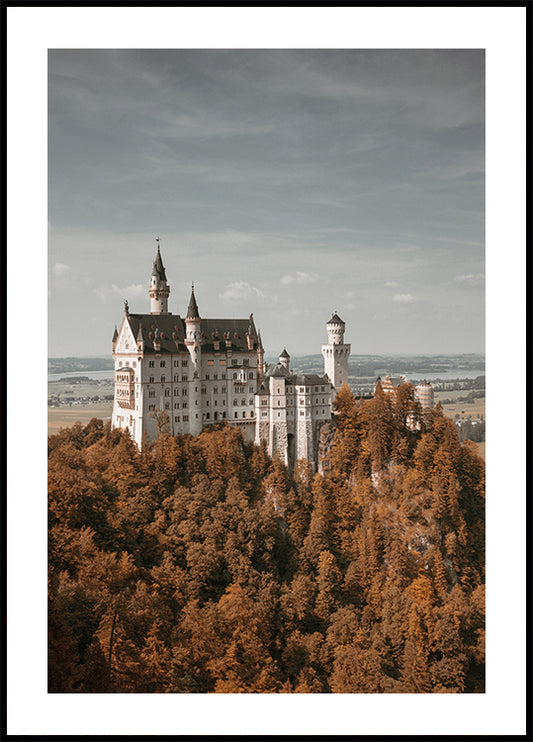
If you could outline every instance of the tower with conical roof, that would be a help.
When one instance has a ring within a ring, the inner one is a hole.
[[[160,253],[159,238],[157,238],[157,253],[154,261],[149,290],[150,302],[150,314],[169,314],[168,309],[168,299],[170,291],[167,281],[165,270]]]
[[[322,352],[324,360],[324,371],[327,375],[335,390],[338,391],[342,385],[348,383],[348,360],[352,345],[344,343],[345,322],[334,312],[331,318],[327,323],[328,343],[322,345]]]
[[[191,409],[189,417],[190,431],[191,435],[198,435],[202,430],[202,399],[201,395],[202,363],[202,344],[201,321],[194,292],[194,284],[193,284],[187,313],[185,320],[185,344],[190,356],[190,361],[188,365],[189,371],[189,397]]]

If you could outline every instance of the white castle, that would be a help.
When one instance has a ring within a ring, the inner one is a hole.
[[[348,379],[348,360],[351,345],[344,343],[345,323],[334,313],[327,324],[328,342],[321,347],[324,360],[324,375],[294,374],[290,368],[290,356],[284,348],[277,364],[266,365],[261,337],[255,326],[252,313],[247,319],[205,319],[200,316],[193,286],[185,319],[168,311],[169,287],[158,244],[149,290],[151,312],[144,314],[130,313],[127,301],[120,329],[115,328],[112,344],[115,367],[115,391],[112,418],[112,427],[129,429],[132,439],[141,447],[144,437],[152,442],[162,428],[173,434],[200,434],[204,427],[222,421],[241,429],[245,440],[266,443],[269,454],[278,453],[285,464],[292,467],[297,459],[307,458],[316,468],[320,428],[331,419],[332,403],[336,392]]]

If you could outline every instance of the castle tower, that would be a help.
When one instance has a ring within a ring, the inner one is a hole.
[[[257,359],[257,368],[258,378],[262,380],[264,373],[264,349],[263,345],[260,331],[258,331],[258,336]]]
[[[327,376],[337,392],[343,384],[348,383],[348,360],[352,345],[344,343],[344,339],[345,323],[335,312],[327,323],[328,343],[321,346],[324,360],[324,372]]]
[[[289,371],[290,361],[290,356],[286,350],[285,347],[283,351],[280,355],[279,358],[279,363],[282,365]]]
[[[158,244],[156,257],[154,261],[149,291],[150,301],[150,314],[168,314],[168,299],[170,291],[167,281],[164,267],[162,262],[158,237],[157,242]]]
[[[199,435],[202,430],[201,365],[201,321],[196,300],[194,293],[194,284],[193,284],[186,318],[185,319],[186,329],[185,344],[189,352],[190,356],[188,380],[189,380],[189,402],[190,406],[189,417],[189,430],[192,435]]]

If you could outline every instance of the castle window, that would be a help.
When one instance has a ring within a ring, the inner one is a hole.
[[[177,367],[179,366],[179,362],[178,360],[174,360],[173,365],[175,366],[173,367]]]
[[[261,415],[263,416],[261,417],[266,417],[268,415],[267,411],[262,411]]]
[[[249,379],[253,379],[254,377],[254,376],[253,372],[250,372],[249,375]]]
[[[227,405],[226,404],[226,400],[224,398],[222,401],[223,406]]]
[[[160,363],[160,367],[164,367],[166,366],[166,362],[165,360],[161,360]]]
[[[180,395],[179,394],[179,390],[178,388],[174,388],[174,396]]]
[[[235,381],[238,377],[237,373],[233,373],[233,378]]]
[[[304,400],[302,399],[300,399],[300,404],[303,405],[304,404]]]
[[[220,358],[219,363],[221,366],[225,366],[226,365],[226,361],[225,359],[221,359]]]
[[[217,400],[215,398],[214,402],[214,406],[218,406]]]
[[[268,398],[264,398],[261,400],[261,404],[263,405],[267,405],[268,403]]]
[[[202,388],[201,392],[202,394],[206,394],[206,388]]]
[[[174,378],[174,382],[179,382],[179,377],[178,375],[174,375],[173,380]]]
[[[234,414],[235,419],[236,418],[238,417],[238,413],[236,411]]]
[[[218,378],[218,374],[214,374],[213,377],[214,380],[217,380]]]
[[[183,375],[182,376],[182,381],[187,381],[187,376]]]
[[[278,401],[278,406],[282,405],[281,404],[281,402],[279,399]]]
[[[277,416],[280,417],[281,413],[279,412],[278,411]]]
[[[210,414],[208,411],[206,414],[206,419],[210,419]]]
[[[166,388],[168,389],[165,389],[165,396],[170,396],[170,389]]]
[[[182,389],[182,396],[186,396],[188,391],[186,387]]]
[[[188,361],[183,359],[181,363],[182,367],[187,367],[188,363]]]
[[[151,390],[149,392],[149,396],[150,398],[154,398],[155,396],[155,391]]]
[[[254,412],[253,409],[250,413],[250,417],[254,418],[252,417],[254,417]]]
[[[241,406],[245,405],[246,404],[245,399],[242,399],[241,402]]]
[[[154,377],[152,376],[149,377],[149,382],[152,383],[154,383]]]
[[[246,417],[246,413],[247,412],[243,411],[242,416],[244,418]]]
[[[206,406],[209,406],[209,400],[206,400]]]
[[[179,409],[179,403],[174,403],[174,409]]]
[[[179,416],[175,416],[174,419],[175,422],[179,422]]]
[[[214,361],[212,360],[208,360],[208,366],[212,366],[214,365]]]
[[[166,381],[166,377],[165,376],[161,376],[161,383],[164,383]]]
[[[165,403],[165,409],[168,409],[166,410],[170,409],[170,405],[169,403]]]
[[[155,405],[151,404],[150,406],[149,404],[149,409],[150,411],[154,411],[155,409]]]
[[[244,359],[243,361],[243,365],[245,366],[249,366],[249,359]]]
[[[304,416],[304,411],[300,411],[300,416]]]
[[[218,392],[218,387],[214,387],[214,390],[213,390],[216,395]]]
[[[224,394],[226,393],[226,389],[224,386],[222,389],[222,393]]]
[[[234,366],[237,366],[238,364],[238,360],[239,359],[235,358],[233,359],[232,360],[232,364],[230,365]]]
[[[227,374],[223,373],[221,378],[224,380],[225,378],[226,380],[226,375]]]
[[[182,403],[182,408],[185,409],[187,408],[187,403],[185,402]]]
[[[233,405],[235,406],[238,405],[238,400],[234,399],[233,401]]]
[[[188,415],[184,415],[183,417],[183,421],[186,422],[188,422],[189,418]]]
[[[249,400],[249,404],[253,404],[253,398],[250,398]]]

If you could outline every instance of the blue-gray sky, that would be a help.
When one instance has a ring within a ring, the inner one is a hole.
[[[52,50],[49,54],[49,356],[110,354],[113,326],[120,323],[125,297],[132,311],[149,312],[148,284],[158,236],[171,290],[170,310],[185,315],[192,280],[202,316],[233,317],[254,315],[267,351],[278,352],[285,346],[293,355],[319,352],[326,339],[325,324],[334,310],[345,320],[353,353],[451,353],[484,352],[484,54],[482,50]]]

